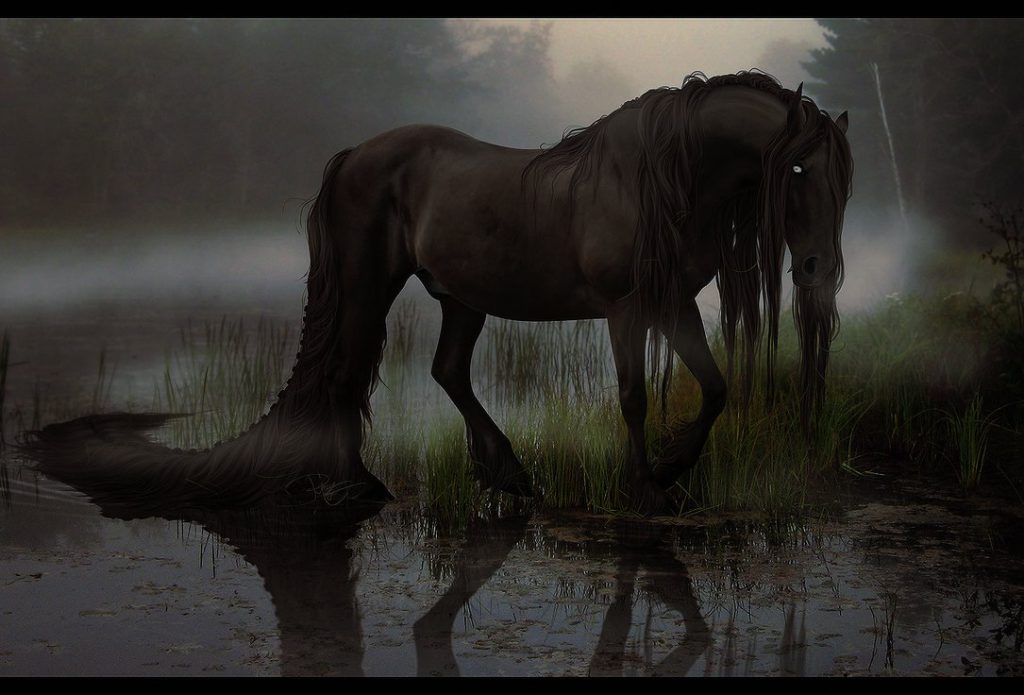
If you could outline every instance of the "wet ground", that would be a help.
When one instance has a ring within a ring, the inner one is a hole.
[[[587,515],[530,514],[480,521],[464,533],[436,534],[406,501],[357,514],[320,513],[281,504],[243,513],[198,512],[176,518],[113,519],[72,489],[25,469],[9,452],[0,475],[0,674],[120,674],[612,675],[895,674],[1024,675],[1024,538],[1019,510],[985,503],[905,477],[851,478],[840,511],[795,523],[770,523],[740,515],[654,522]],[[182,322],[267,314],[298,321],[298,293],[287,301],[186,307],[71,301],[46,313],[4,307],[2,318],[14,341],[6,407],[30,404],[37,382],[49,403],[88,394],[95,380],[100,345],[117,370],[110,402],[143,406]],[[432,398],[425,407],[453,409],[428,379],[429,345],[416,353]]]
[[[361,519],[325,515],[313,520],[307,509],[279,506],[248,513],[203,515],[202,520],[110,519],[76,492],[17,467],[10,469],[0,526],[0,674],[36,674],[697,675],[1024,674],[1024,565],[1020,518],[1010,509],[988,508],[905,481],[872,482],[871,501],[851,501],[837,518],[773,524],[737,517],[654,522],[585,515],[525,515],[481,521],[464,533],[437,537],[399,502]]]

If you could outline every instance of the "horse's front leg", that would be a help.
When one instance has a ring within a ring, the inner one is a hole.
[[[684,472],[696,465],[715,420],[724,408],[726,401],[726,384],[709,348],[702,319],[695,300],[685,304],[674,329],[668,329],[664,331],[671,347],[677,354],[697,380],[701,388],[702,404],[698,417],[693,423],[683,423],[674,427],[654,464],[653,477],[662,488],[668,488]]]
[[[647,399],[645,379],[645,345],[647,326],[629,307],[618,306],[608,313],[608,324],[619,387],[620,407],[629,432],[628,478],[631,507],[644,515],[671,513],[670,499],[655,483],[647,460],[645,437],[645,423],[647,408]]]

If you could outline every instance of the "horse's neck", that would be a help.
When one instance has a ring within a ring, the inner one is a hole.
[[[763,151],[771,139],[786,124],[787,106],[777,96],[761,90],[739,85],[731,85],[716,88],[709,92],[700,103],[697,113],[705,139],[711,141],[727,142],[756,151]]]
[[[700,186],[711,199],[724,201],[731,198],[741,190],[757,185],[761,174],[762,157],[773,137],[785,126],[787,109],[779,98],[764,91],[741,85],[716,87],[702,99],[693,116],[698,122],[701,143]],[[629,172],[636,171],[640,141],[638,123],[641,109],[628,109],[610,118],[606,128],[602,158],[608,166],[627,174],[623,183],[629,185]]]

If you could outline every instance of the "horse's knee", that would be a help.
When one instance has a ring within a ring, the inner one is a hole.
[[[447,364],[442,360],[435,359],[432,364],[431,369],[431,376],[438,384],[447,389],[447,385],[453,381],[453,371],[452,366]]]
[[[646,418],[647,400],[646,388],[643,383],[635,385],[620,386],[619,391],[620,405],[623,416],[628,421]]]

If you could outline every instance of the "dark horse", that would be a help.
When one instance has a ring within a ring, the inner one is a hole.
[[[198,453],[111,443],[88,450],[90,460],[121,486],[192,502],[241,501],[264,491],[266,482],[313,474],[345,483],[350,498],[388,498],[388,491],[364,466],[360,451],[386,335],[385,320],[393,300],[413,274],[441,304],[444,318],[431,372],[464,416],[473,469],[484,485],[523,495],[531,494],[530,480],[507,439],[473,394],[470,377],[471,356],[487,314],[515,320],[607,319],[630,446],[628,470],[634,507],[648,513],[665,507],[665,489],[697,461],[711,427],[725,405],[726,383],[709,349],[695,295],[717,278],[730,373],[737,346],[744,393],[750,396],[757,349],[765,332],[769,394],[778,328],[783,257],[788,244],[795,290],[794,314],[801,344],[803,409],[808,416],[822,400],[829,345],[838,322],[834,301],[843,275],[840,234],[852,173],[845,112],[834,121],[809,99],[758,72],[715,77],[691,74],[680,87],[651,90],[544,151],[514,149],[481,142],[454,130],[421,124],[389,131],[331,158],[307,220],[310,265],[302,340],[292,376],[269,413],[241,437]],[[647,461],[644,427],[647,405],[645,366],[648,331],[652,368],[659,368],[662,403],[677,355],[702,386],[702,405],[697,421],[675,430],[653,466]],[[669,350],[659,349],[658,332],[666,337]]]

